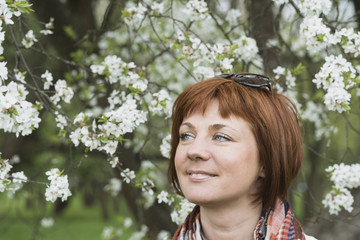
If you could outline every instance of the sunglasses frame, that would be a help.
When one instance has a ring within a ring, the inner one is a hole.
[[[243,85],[253,87],[258,87],[256,88],[263,87],[267,87],[271,92],[273,82],[274,81],[265,76],[257,74],[247,73],[240,73],[236,74],[223,74],[216,77],[228,79],[232,79],[236,82]],[[256,80],[259,82],[253,82],[250,80]]]

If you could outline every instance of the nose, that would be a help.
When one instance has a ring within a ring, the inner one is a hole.
[[[188,159],[195,161],[197,160],[201,160],[205,161],[210,159],[211,154],[210,153],[209,145],[206,141],[202,139],[197,138],[189,145],[188,149],[187,154]]]

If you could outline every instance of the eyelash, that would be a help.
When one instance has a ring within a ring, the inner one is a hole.
[[[221,138],[226,140],[225,141],[231,141],[231,138],[223,134],[215,134],[213,138],[213,139],[217,140],[216,139],[220,137]],[[220,141],[224,141],[224,140],[218,140]]]
[[[222,142],[227,141],[232,141],[232,139],[226,135],[217,133],[216,135],[215,133],[212,139],[215,140]],[[181,133],[179,137],[181,141],[185,141],[190,140],[185,138],[189,137],[193,137],[192,134],[188,133]],[[217,140],[218,138],[222,138],[221,140]]]
[[[185,141],[189,139],[184,139],[187,137],[191,137],[191,134],[187,133],[181,133],[179,137],[181,141]]]

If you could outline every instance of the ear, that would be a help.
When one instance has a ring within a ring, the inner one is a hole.
[[[258,173],[259,177],[264,178],[266,177],[264,168],[262,165],[259,170],[259,175]]]

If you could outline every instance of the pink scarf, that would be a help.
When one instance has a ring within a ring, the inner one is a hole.
[[[254,232],[254,240],[305,240],[305,236],[300,224],[296,219],[294,215],[287,202],[283,202],[279,200],[275,206],[274,210],[271,209],[261,216],[257,225]],[[200,207],[196,206],[193,210],[187,217],[182,225],[178,229],[174,235],[173,240],[208,240],[203,234],[201,230],[200,215]]]

